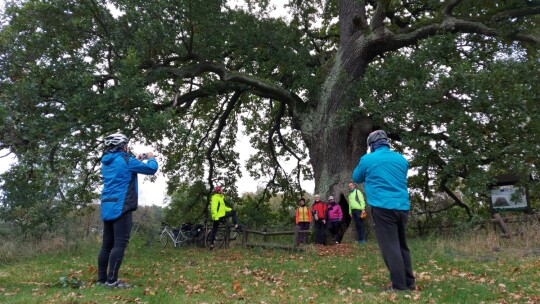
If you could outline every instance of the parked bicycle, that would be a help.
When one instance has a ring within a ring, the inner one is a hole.
[[[183,245],[197,243],[202,241],[205,234],[205,228],[204,224],[193,224],[189,223],[183,224],[177,228],[172,227],[168,223],[161,221],[162,229],[159,235],[159,243],[162,248],[165,248],[170,240],[174,247],[179,247]]]

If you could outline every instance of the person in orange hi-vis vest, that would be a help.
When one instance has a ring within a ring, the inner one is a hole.
[[[304,198],[300,198],[298,207],[296,210],[296,225],[298,226],[300,231],[305,231],[309,230],[310,224],[312,217],[310,207],[306,206]],[[298,243],[303,243],[307,244],[309,237],[309,232],[302,232],[298,234]]]

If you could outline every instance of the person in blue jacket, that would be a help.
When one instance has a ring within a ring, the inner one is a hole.
[[[373,131],[368,137],[367,144],[371,153],[364,155],[360,160],[352,175],[353,181],[357,183],[364,183],[364,188],[368,202],[372,209],[371,213],[373,225],[383,259],[390,273],[391,286],[387,286],[384,290],[415,290],[415,285],[411,257],[406,238],[406,229],[410,207],[409,196],[407,188],[407,178],[408,164],[406,159],[400,154],[391,150],[386,132],[382,130]]]
[[[135,157],[127,153],[129,140],[124,134],[116,133],[106,137],[104,141],[106,149],[102,158],[102,173],[104,185],[101,196],[101,218],[103,222],[103,241],[98,257],[98,279],[97,284],[107,287],[126,288],[130,287],[125,282],[118,280],[118,274],[129,239],[132,226],[132,212],[138,208],[138,188],[137,174],[155,175],[158,165],[152,152]],[[142,159],[148,159],[144,163]]]

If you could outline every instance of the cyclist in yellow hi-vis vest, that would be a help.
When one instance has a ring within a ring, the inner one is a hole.
[[[220,222],[224,221],[226,218],[231,217],[235,228],[238,232],[241,228],[238,224],[238,222],[235,210],[225,205],[223,192],[221,186],[216,186],[213,194],[211,198],[211,216],[213,221],[213,225],[210,238],[211,242],[210,249],[213,249],[213,243],[215,239],[219,226]]]
[[[355,224],[357,235],[357,242],[361,244],[366,244],[364,219],[363,214],[365,215],[365,201],[362,192],[355,188],[355,184],[351,181],[348,185],[349,191],[348,199],[349,207],[349,213]]]

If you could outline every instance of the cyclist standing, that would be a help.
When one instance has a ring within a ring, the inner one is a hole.
[[[210,238],[211,242],[210,246],[210,250],[212,250],[214,245],[215,238],[219,227],[220,222],[225,220],[226,218],[231,217],[235,228],[238,232],[242,228],[239,226],[235,210],[225,205],[223,191],[219,185],[214,188],[214,192],[211,197],[211,215],[213,222]]]
[[[101,196],[101,217],[103,221],[103,241],[98,257],[98,279],[97,284],[107,287],[130,288],[125,282],[118,280],[118,274],[129,239],[132,226],[132,212],[136,210],[138,206],[137,174],[154,175],[159,167],[152,152],[135,157],[127,153],[129,140],[124,134],[116,133],[106,137],[104,141],[106,149],[102,158],[102,173],[104,185]],[[146,163],[141,159],[148,159]]]
[[[354,182],[349,182],[348,186],[349,190],[348,200],[349,208],[349,213],[354,222],[357,234],[357,242],[360,244],[366,244],[365,230],[365,226],[364,221],[366,204],[362,192],[356,188]],[[364,214],[364,217],[361,215]]]
[[[384,288],[385,291],[402,290],[415,290],[415,280],[409,246],[408,248],[406,233],[410,207],[410,203],[407,183],[408,163],[405,157],[391,149],[388,137],[384,130],[377,130],[369,134],[367,141],[370,153],[362,156],[352,175],[354,182],[363,183],[368,201],[372,208],[371,214],[374,228],[381,254],[390,274],[391,285]]]

